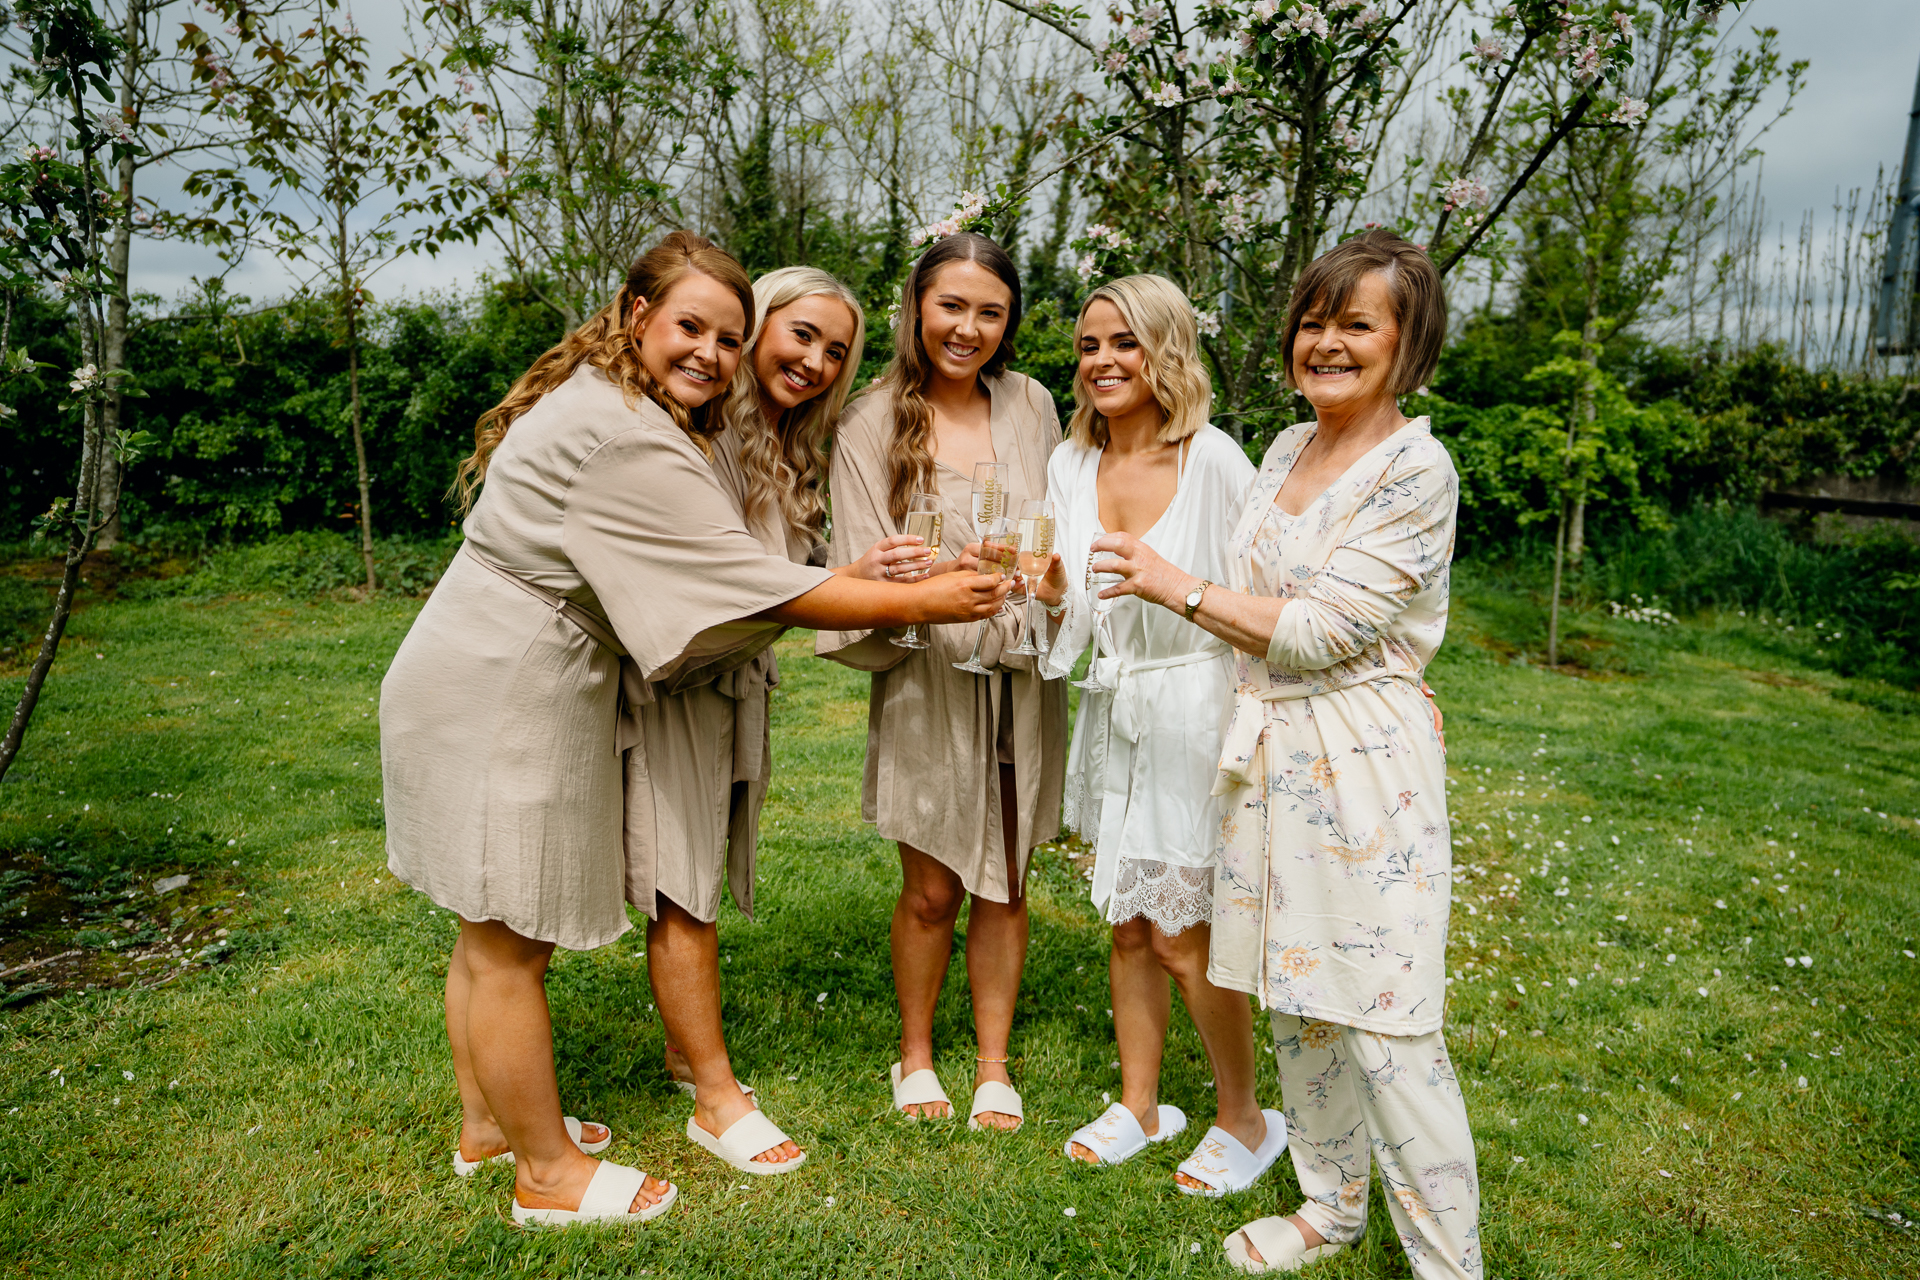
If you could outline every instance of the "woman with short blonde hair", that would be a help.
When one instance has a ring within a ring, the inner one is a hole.
[[[1095,539],[1121,529],[1147,540],[1164,555],[1224,579],[1228,539],[1254,472],[1240,447],[1207,421],[1212,386],[1197,356],[1197,322],[1183,291],[1164,277],[1135,274],[1098,287],[1083,303],[1074,331],[1078,359],[1071,441],[1055,452],[1048,468],[1064,569],[1034,590],[1063,619],[1044,671],[1064,677],[1091,643],[1095,650],[1068,759],[1065,820],[1095,848],[1092,899],[1112,926],[1111,989],[1122,1080],[1121,1098],[1064,1144],[1069,1158],[1114,1165],[1185,1130],[1185,1114],[1157,1100],[1160,1069],[1170,1011],[1169,978],[1178,986],[1209,1055],[1216,1086],[1217,1119],[1175,1177],[1187,1194],[1223,1195],[1252,1186],[1285,1148],[1285,1124],[1277,1112],[1262,1112],[1255,1097],[1255,1053],[1249,1007],[1244,995],[1215,986],[1206,979],[1220,810],[1211,792],[1232,685],[1230,649],[1184,619],[1136,600],[1101,601],[1088,565]]]
[[[1119,559],[1096,562],[1125,580],[1109,590],[1181,612],[1237,651],[1234,698],[1216,788],[1224,800],[1209,980],[1256,996],[1269,1011],[1297,1178],[1306,1198],[1292,1214],[1251,1221],[1224,1241],[1228,1259],[1242,1271],[1291,1271],[1340,1251],[1366,1233],[1370,1172],[1377,1168],[1397,1237],[1418,1280],[1476,1280],[1483,1273],[1475,1153],[1463,1097],[1444,1042],[1445,954],[1452,880],[1444,737],[1424,674],[1445,635],[1459,488],[1454,464],[1424,418],[1406,419],[1397,402],[1432,377],[1447,321],[1438,274],[1423,250],[1384,230],[1347,240],[1312,263],[1296,285],[1283,351],[1289,380],[1315,408],[1315,417],[1276,436],[1231,535],[1227,581],[1204,581],[1127,535],[1107,535],[1096,545]]]

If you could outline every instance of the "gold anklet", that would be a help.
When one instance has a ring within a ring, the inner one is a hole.
[[[982,1057],[976,1056],[976,1063],[987,1064],[1004,1064],[1008,1063],[1010,1059],[1006,1057],[992,1058]]]

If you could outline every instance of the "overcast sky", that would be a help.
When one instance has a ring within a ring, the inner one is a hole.
[[[1791,114],[1765,139],[1765,193],[1773,222],[1787,224],[1790,236],[1804,210],[1813,209],[1822,225],[1830,219],[1835,190],[1872,185],[1878,165],[1887,165],[1890,183],[1896,182],[1920,60],[1920,0],[1753,0],[1730,22],[1745,28],[1777,26],[1785,56],[1810,60],[1807,83]],[[386,267],[374,281],[375,293],[388,298],[401,291],[465,288],[491,258],[483,248],[455,246],[436,259],[406,257]],[[149,245],[136,251],[135,284],[167,297],[175,295],[193,273],[212,265],[191,248]],[[363,4],[358,16],[376,46],[375,64],[401,47],[398,5]],[[259,299],[284,291],[289,277],[272,260],[260,255],[235,276],[235,285]]]

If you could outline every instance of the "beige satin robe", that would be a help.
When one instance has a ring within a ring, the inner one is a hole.
[[[772,644],[783,629],[768,629],[764,648],[733,653],[717,678],[711,667],[686,674],[640,711],[647,749],[630,753],[627,770],[626,887],[628,901],[652,918],[659,893],[704,922],[717,919],[723,877],[740,911],[752,917],[759,815],[770,783],[769,696],[779,677]],[[744,524],[767,552],[807,565],[815,544],[792,530],[775,504],[763,503],[747,516],[747,476],[741,463],[739,434],[730,428],[712,442],[712,472]]]
[[[922,850],[956,873],[970,893],[1002,903],[1011,899],[996,761],[1008,747],[1018,784],[1017,857],[1022,877],[1032,847],[1059,834],[1067,729],[1067,682],[1041,680],[1031,658],[1005,653],[1019,643],[1020,609],[989,622],[980,660],[996,672],[987,678],[954,669],[971,652],[975,624],[930,627],[928,650],[909,650],[888,643],[891,632],[821,632],[816,653],[872,673],[862,815],[883,837]],[[833,522],[830,564],[847,564],[882,538],[905,531],[889,514],[891,397],[877,390],[854,402],[837,427],[831,474]],[[991,430],[996,460],[1008,463],[1011,512],[1021,499],[1046,497],[1047,461],[1062,435],[1049,392],[1024,374],[1008,373],[982,382],[992,397]],[[971,476],[937,463],[943,514],[941,559],[952,558],[977,537],[971,522]]]
[[[743,526],[705,455],[663,411],[645,399],[632,406],[599,370],[588,366],[544,397],[514,424],[493,456],[486,485],[464,528],[470,545],[495,564],[602,617],[631,656],[624,660],[547,606],[465,554],[457,556],[406,636],[381,686],[382,767],[390,870],[440,905],[470,920],[498,920],[524,936],[579,950],[610,943],[629,927],[623,893],[623,749],[634,745],[635,720],[622,720],[622,685],[640,702],[686,667],[726,664],[734,653],[762,649],[778,627],[741,621],[811,590],[828,575],[769,554]]]

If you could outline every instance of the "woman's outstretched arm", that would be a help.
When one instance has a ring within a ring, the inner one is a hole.
[[[849,576],[834,576],[794,599],[755,616],[761,619],[822,630],[852,631],[913,625],[974,622],[994,615],[1013,584],[999,575],[947,572],[913,585],[870,581]]]
[[[1132,534],[1108,534],[1094,541],[1094,571],[1120,574],[1124,580],[1099,592],[1101,599],[1134,595],[1185,616],[1184,599],[1202,580],[1160,557],[1150,546]],[[1239,593],[1218,584],[1209,587],[1191,621],[1238,650],[1265,659],[1282,611],[1292,602],[1282,598]]]

